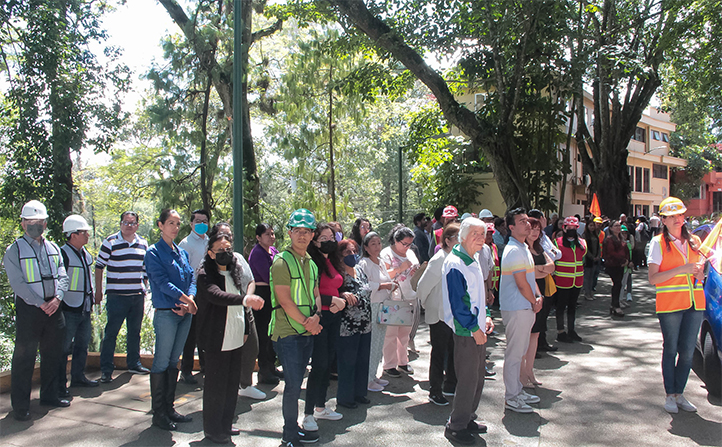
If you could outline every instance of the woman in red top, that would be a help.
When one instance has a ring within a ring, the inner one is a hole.
[[[621,232],[621,222],[614,220],[610,226],[610,235],[606,237],[603,243],[603,254],[605,262],[605,269],[612,280],[613,284],[612,288],[610,314],[614,316],[623,317],[624,314],[620,306],[620,296],[624,271],[624,267],[630,265],[629,252],[626,242],[622,237]]]
[[[340,333],[341,316],[338,312],[345,307],[347,294],[343,299],[339,293],[339,289],[343,284],[343,278],[339,272],[343,271],[334,230],[327,222],[317,225],[313,241],[308,247],[308,252],[319,269],[319,288],[322,302],[321,321],[322,331],[314,337],[314,343],[311,364],[312,368],[309,374],[306,389],[305,416],[303,422],[303,428],[307,431],[318,431],[316,419],[340,420],[342,415],[330,409],[325,407],[327,389],[329,385],[331,363],[335,358],[336,344]],[[352,301],[353,295],[349,294],[348,303],[353,305]]]

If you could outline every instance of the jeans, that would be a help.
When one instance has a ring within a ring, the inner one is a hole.
[[[114,369],[114,356],[117,336],[123,322],[127,320],[127,353],[126,362],[128,369],[140,365],[140,333],[144,311],[144,304],[145,296],[140,294],[136,295],[121,295],[108,293],[106,304],[107,321],[101,346],[101,353],[100,360],[102,373],[112,373]]]
[[[293,335],[277,339],[273,345],[283,368],[285,385],[283,394],[282,407],[284,422],[282,441],[295,443],[299,441],[298,412],[298,402],[300,398],[301,388],[305,372],[313,350],[314,340],[313,336]]]
[[[320,323],[324,329],[317,335],[313,336],[314,340],[311,364],[311,371],[307,380],[306,393],[305,414],[313,414],[315,407],[324,408],[326,401],[326,395],[330,380],[330,367],[336,352],[336,345],[339,337],[341,318],[340,312],[335,314],[327,310],[323,310]]]
[[[663,337],[662,371],[665,390],[667,394],[683,394],[689,376],[696,344],[696,338],[699,332],[703,316],[703,311],[697,311],[692,307],[688,310],[666,313],[657,313]]]
[[[368,374],[371,338],[371,332],[364,334],[356,334],[349,336],[343,336],[339,337],[337,356],[338,362],[338,379],[337,402],[348,404],[355,402],[359,398],[366,397],[368,384],[367,380]]]
[[[67,355],[72,354],[71,373],[71,382],[76,381],[82,381],[88,352],[88,345],[90,340],[92,327],[90,312],[81,312],[63,311],[64,316],[66,323],[66,333],[63,348],[60,369],[60,389],[64,389],[66,385]]]
[[[156,337],[154,356],[151,373],[162,373],[169,369],[169,367],[176,368],[190,329],[192,318],[192,314],[187,314],[183,316],[178,315],[171,310],[161,309],[156,309],[154,315],[153,323]]]
[[[454,366],[454,332],[444,321],[440,321],[429,326],[431,345],[431,349],[429,373],[430,395],[441,395],[444,389],[451,391],[455,389],[457,385],[457,379]],[[443,381],[446,374],[446,382]]]

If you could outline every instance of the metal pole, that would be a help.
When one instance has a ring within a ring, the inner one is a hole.
[[[330,172],[331,174],[330,185],[332,204],[332,213],[333,221],[337,221],[336,208],[335,181],[334,150],[333,147],[333,107],[332,75],[332,65],[329,71],[329,115],[328,119],[329,125],[329,137],[330,159]]]
[[[399,177],[399,182],[398,180],[399,187],[398,210],[398,221],[400,224],[403,220],[403,176],[402,153],[402,147],[398,147]]]
[[[244,179],[243,168],[243,114],[242,93],[244,74],[242,46],[243,46],[243,33],[242,0],[234,0],[234,45],[233,68],[233,115],[232,134],[233,168],[233,224],[236,240],[240,242],[238,250],[242,251],[244,246],[243,239],[244,219],[243,206],[243,183]]]

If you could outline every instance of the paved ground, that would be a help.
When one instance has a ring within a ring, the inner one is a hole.
[[[722,446],[722,406],[718,400],[709,399],[701,381],[692,372],[685,396],[699,407],[699,413],[670,415],[663,410],[664,393],[660,368],[661,336],[654,313],[653,292],[643,271],[638,276],[635,301],[623,319],[613,320],[608,315],[609,280],[602,276],[597,301],[583,303],[579,309],[578,332],[584,339],[583,343],[561,344],[559,351],[536,361],[537,377],[544,385],[536,390],[542,400],[534,414],[523,415],[504,410],[502,379],[504,336],[500,318],[496,324],[501,335],[491,340],[489,351],[499,378],[487,381],[478,413],[489,427],[489,433],[481,437],[476,445],[507,446]],[[148,377],[119,372],[113,383],[89,390],[74,390],[73,405],[66,409],[49,409],[38,405],[38,393],[34,391],[31,407],[33,418],[30,422],[17,422],[11,417],[9,394],[0,395],[0,446],[82,445],[95,446],[132,446],[213,445],[202,434],[202,390],[182,384],[178,386],[178,410],[194,416],[194,421],[171,433],[150,426]],[[341,422],[320,421],[320,444],[339,446],[449,446],[443,435],[443,426],[451,407],[439,407],[428,402],[428,328],[422,325],[416,339],[421,356],[411,363],[417,371],[413,376],[395,379],[383,393],[369,393],[373,405],[355,410],[344,410]],[[260,402],[239,398],[237,425],[243,433],[233,438],[234,444],[275,447],[279,446],[282,428],[280,386],[273,388],[261,386],[268,394],[268,400]],[[328,396],[335,396],[334,382]],[[100,372],[93,372],[89,377],[96,378]]]

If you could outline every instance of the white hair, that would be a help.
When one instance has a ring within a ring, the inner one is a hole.
[[[486,231],[486,223],[479,219],[474,217],[470,217],[463,220],[460,227],[458,239],[461,244],[466,238],[466,237],[473,227],[478,227],[482,228],[482,231],[485,235]]]

